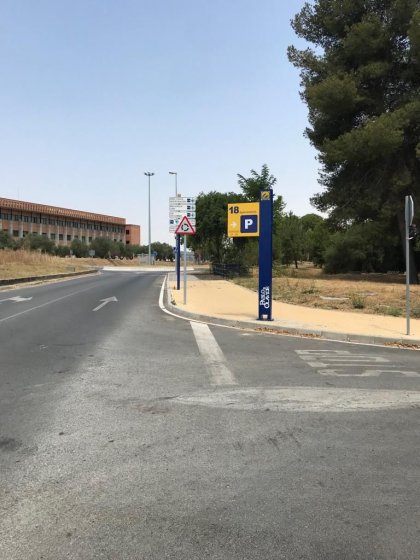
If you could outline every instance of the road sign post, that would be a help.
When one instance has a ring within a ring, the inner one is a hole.
[[[187,302],[187,235],[184,235],[184,300],[183,302],[185,306]]]
[[[175,268],[176,276],[176,289],[180,291],[180,277],[181,259],[180,236],[183,232],[177,234],[178,227],[184,217],[187,217],[190,225],[195,229],[196,219],[196,213],[195,211],[196,197],[187,197],[177,196],[169,198],[169,229],[170,233],[175,234],[176,240]]]
[[[195,235],[195,228],[194,228],[186,215],[184,215],[179,223],[175,232],[179,239],[181,234],[184,235],[184,306],[187,302],[187,235]]]
[[[272,189],[265,189],[260,191],[260,210],[259,214],[260,218],[259,249],[259,287],[258,320],[272,320],[272,242],[273,220],[273,193]]]
[[[272,189],[264,189],[260,191],[260,201],[252,203],[229,203],[227,223],[228,227],[228,237],[259,237],[259,281],[258,304],[258,320],[272,320],[272,245],[273,223],[273,193]]]
[[[180,235],[176,235],[176,288],[179,292],[180,288]]]
[[[411,196],[405,196],[405,231],[406,243],[405,247],[406,259],[406,334],[410,335],[410,267],[410,227],[412,224],[414,216],[414,205],[413,200]]]

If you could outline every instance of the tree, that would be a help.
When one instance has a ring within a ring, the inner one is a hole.
[[[247,178],[238,173],[238,184],[242,191],[245,197],[245,201],[252,202],[256,202],[260,200],[260,191],[266,189],[273,189],[278,180],[269,172],[268,164],[263,164],[261,170],[261,174],[252,169],[250,172],[250,177]],[[281,195],[274,197],[273,204],[273,257],[279,260],[281,252],[278,233],[281,219],[284,213],[285,204]],[[236,242],[251,243],[256,242],[249,239],[238,240]]]
[[[70,247],[69,247],[66,245],[60,245],[55,247],[55,255],[59,257],[66,257],[70,255]]]
[[[46,236],[37,234],[30,234],[21,240],[23,249],[28,249],[32,251],[39,251],[45,253],[53,254],[55,250],[55,243]]]
[[[311,213],[301,217],[300,221],[303,232],[303,252],[306,259],[313,262],[316,265],[323,265],[325,251],[329,244],[331,235],[329,231],[325,220],[319,215]]]
[[[73,239],[71,243],[70,248],[72,252],[75,256],[79,258],[82,257],[87,257],[88,255],[88,251],[89,251],[88,247],[84,242],[79,239]]]
[[[214,262],[223,262],[224,249],[227,242],[227,204],[230,202],[240,202],[244,197],[235,193],[221,193],[216,191],[212,191],[206,194],[200,193],[196,201],[196,220],[197,226],[196,233],[192,238],[189,243],[192,249],[199,254],[200,258]]]
[[[95,251],[95,256],[99,258],[108,258],[110,255],[111,243],[110,239],[98,237],[92,241],[89,248]]]
[[[361,272],[385,272],[391,269],[393,263],[398,262],[398,252],[401,256],[401,251],[397,252],[399,238],[382,229],[380,224],[373,222],[367,222],[362,224],[354,224],[345,231],[337,232],[332,236],[331,241],[325,252],[325,271],[329,273],[340,273],[356,271]]]
[[[251,176],[247,178],[240,174],[238,174],[238,183],[247,201],[259,201],[260,197],[260,190],[273,188],[277,181],[276,177],[272,176],[266,163],[262,165],[261,173],[257,173],[254,169],[250,171]]]
[[[247,178],[240,174],[238,174],[238,184],[242,191],[245,197],[245,201],[252,202],[256,202],[260,200],[260,191],[266,189],[273,189],[277,181],[277,180],[270,172],[266,163],[262,165],[261,173],[257,173],[254,169],[250,171],[251,176]],[[274,197],[273,206],[274,230],[284,212],[285,205],[286,206],[281,195]]]
[[[126,245],[125,249],[125,253],[127,258],[133,259],[136,255],[141,254],[141,247],[138,245]]]
[[[374,221],[404,237],[404,196],[410,194],[420,199],[420,11],[418,0],[314,0],[313,4],[306,3],[291,23],[298,36],[313,44],[317,49],[300,50],[289,46],[288,53],[290,61],[301,70],[302,97],[308,105],[310,127],[306,129],[306,135],[317,150],[322,167],[320,183],[325,189],[311,199],[316,208],[329,214],[331,223],[341,229],[353,224]],[[413,275],[410,281],[417,282],[417,273],[413,254],[411,254]]]
[[[168,260],[172,261],[174,259],[174,255],[172,246],[167,243],[155,242],[151,244],[151,251],[157,253],[156,258],[157,260],[161,260],[164,261]]]
[[[13,240],[11,236],[9,235],[7,231],[0,231],[0,249],[8,248],[12,248],[13,246]]]
[[[284,264],[289,264],[294,263],[296,268],[298,268],[298,261],[302,259],[304,243],[304,230],[303,230],[300,218],[291,212],[288,213],[288,214],[282,217],[279,226],[279,230],[278,232],[280,240],[282,255],[282,260]]]

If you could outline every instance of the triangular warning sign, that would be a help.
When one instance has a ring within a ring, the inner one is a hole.
[[[196,232],[194,228],[191,224],[187,216],[184,215],[179,224],[175,232],[178,235],[194,235]]]

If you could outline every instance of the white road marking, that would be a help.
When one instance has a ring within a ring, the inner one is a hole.
[[[347,377],[377,377],[381,375],[390,373],[401,375],[408,377],[420,377],[420,373],[413,371],[409,371],[397,369],[401,365],[394,365],[387,359],[383,357],[359,354],[353,354],[349,351],[335,350],[327,350],[295,350],[300,358],[313,368],[318,368],[317,371],[320,375],[326,376]],[[347,372],[343,369],[338,368],[359,368],[363,370],[359,372]],[[365,369],[371,367],[373,369]]]
[[[6,301],[12,301],[16,303],[19,302],[28,301],[32,299],[32,296],[30,297],[15,296],[15,297],[8,298],[1,300],[0,299],[0,303],[2,303]]]
[[[16,317],[30,312],[31,311],[42,308],[51,304],[68,298],[81,293],[88,291],[97,287],[98,286],[91,286],[91,287],[71,293],[56,299],[47,302],[31,308],[1,319],[0,318],[0,323]]]
[[[371,363],[375,364],[380,363],[389,363],[388,359],[381,357],[367,357],[366,359],[356,358],[352,361],[350,357],[348,357],[341,359],[326,359],[324,358],[325,362],[329,361],[330,365],[336,366],[355,367],[359,367]],[[308,361],[301,356],[311,367],[316,368],[323,368],[328,367],[328,364],[323,362],[318,362]]]
[[[420,373],[412,371],[408,371],[392,369],[370,370],[365,370],[359,374],[351,373],[344,373],[344,370],[324,369],[320,369],[318,373],[325,376],[350,377],[379,377],[380,375],[390,373],[395,374],[399,374],[408,377],[420,377]]]
[[[93,312],[97,311],[112,301],[116,302],[118,301],[116,297],[115,296],[104,299],[100,300],[100,301],[104,302],[102,303],[92,310]]]
[[[199,350],[204,359],[211,376],[212,385],[236,385],[237,383],[234,375],[227,366],[225,357],[221,349],[207,324],[195,322],[190,322]]]
[[[287,387],[250,387],[179,396],[173,400],[180,403],[238,410],[257,410],[291,412],[312,412],[316,413],[331,412],[378,411],[388,409],[420,408],[420,391],[378,390],[341,388]]]

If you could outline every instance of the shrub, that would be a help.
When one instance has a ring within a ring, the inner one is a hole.
[[[364,309],[365,307],[365,298],[361,296],[358,294],[352,294],[351,299],[351,301],[353,308],[358,309]]]

